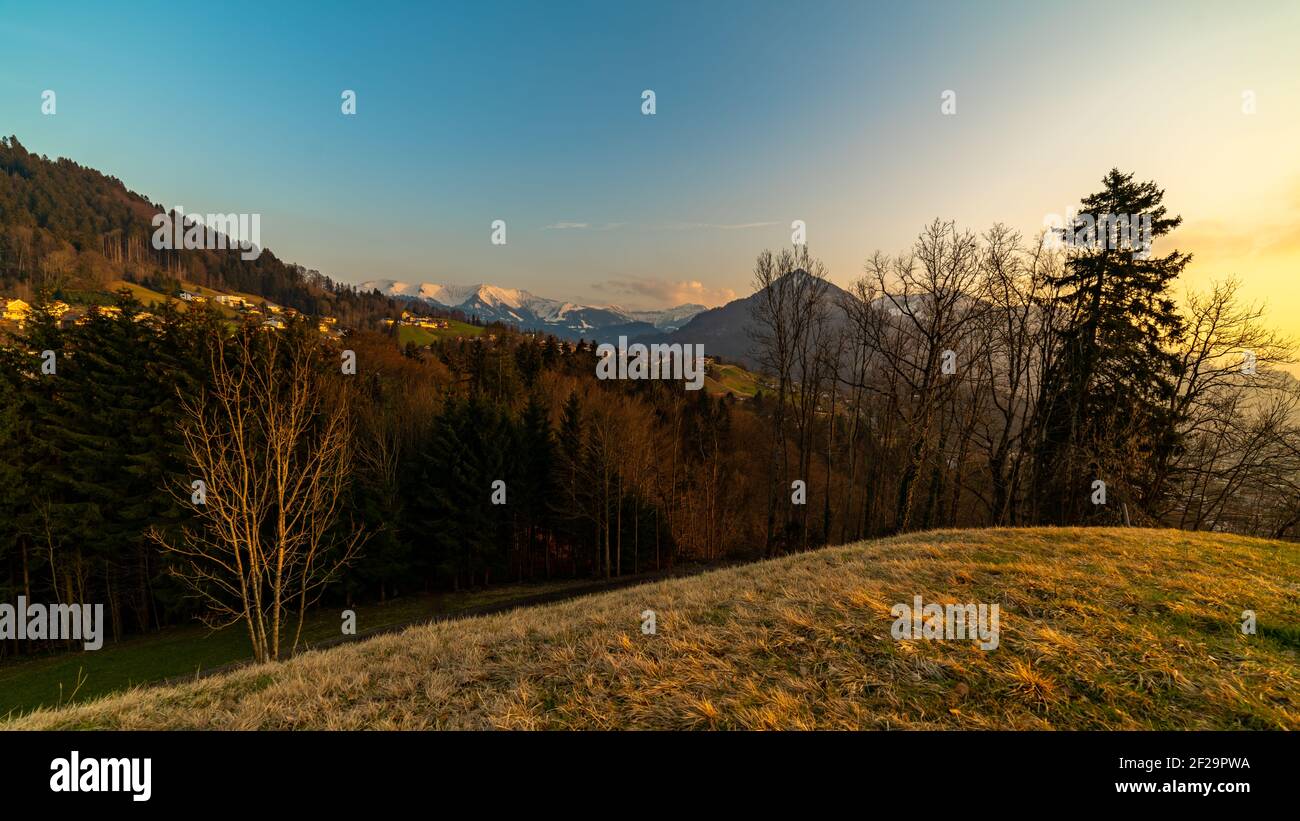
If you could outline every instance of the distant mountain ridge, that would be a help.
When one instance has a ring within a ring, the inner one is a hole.
[[[752,333],[754,327],[753,312],[755,305],[764,298],[762,290],[735,300],[722,306],[698,313],[676,330],[652,339],[644,338],[639,341],[666,341],[670,343],[703,344],[705,356],[716,356],[752,368],[758,366],[754,356],[755,345]],[[840,325],[848,319],[840,306],[849,294],[827,279],[826,284],[826,307],[829,320],[834,327]],[[785,276],[806,276],[800,270]]]
[[[460,285],[433,283],[414,283],[385,279],[366,281],[357,287],[362,292],[377,291],[385,296],[424,302],[478,317],[484,322],[496,321],[519,326],[527,330],[542,330],[562,337],[607,340],[621,335],[636,336],[673,332],[706,309],[704,305],[686,304],[658,311],[631,311],[615,306],[593,306],[541,297],[525,290],[488,284]]]

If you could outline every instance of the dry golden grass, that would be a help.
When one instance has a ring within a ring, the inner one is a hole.
[[[180,686],[133,691],[62,710],[37,712],[10,722],[9,728],[625,729],[629,728],[878,729],[990,728],[1007,729],[1300,728],[1300,548],[1292,544],[1212,534],[1132,529],[1000,529],[925,533],[831,549],[494,616],[440,623]],[[927,602],[996,602],[1001,608],[1001,646],[987,653],[968,641],[893,640],[889,608],[918,594]],[[656,610],[658,635],[642,635],[639,613]],[[1257,612],[1258,634],[1240,633],[1241,612]]]

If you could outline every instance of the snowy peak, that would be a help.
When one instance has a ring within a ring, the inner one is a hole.
[[[657,311],[636,311],[630,312],[630,316],[637,321],[646,322],[665,332],[670,332],[682,326],[695,316],[708,309],[704,306],[697,304],[684,304],[676,307]]]
[[[508,289],[482,284],[465,286],[430,283],[414,284],[391,280],[376,280],[363,283],[359,286],[363,291],[376,290],[391,296],[403,296],[421,299],[448,307],[456,307],[475,300],[494,307],[501,306],[517,308],[531,295],[516,289]]]
[[[488,285],[477,285],[475,290],[474,297],[485,304],[495,307],[521,308],[528,302],[537,300],[537,298],[527,292],[516,289],[509,289]]]

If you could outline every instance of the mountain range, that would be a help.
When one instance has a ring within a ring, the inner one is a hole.
[[[613,306],[597,307],[539,297],[527,291],[484,284],[464,286],[375,280],[357,286],[363,292],[374,290],[393,298],[419,301],[477,316],[484,322],[498,321],[515,325],[527,330],[540,330],[571,339],[584,339],[615,343],[621,335],[633,342],[662,342],[704,345],[705,354],[753,366],[752,315],[754,304],[762,295],[756,293],[712,309],[696,304],[687,304],[659,311],[632,311]],[[839,304],[845,292],[828,281],[828,306],[833,324],[842,323],[844,316]]]
[[[613,340],[622,335],[628,338],[673,333],[707,308],[697,304],[685,304],[658,311],[635,311],[613,306],[593,306],[541,297],[524,290],[487,284],[457,285],[430,283],[410,283],[392,280],[372,280],[357,286],[361,292],[377,291],[385,296],[422,302],[461,312],[468,316],[476,316],[485,323],[497,321],[518,326],[526,330],[540,330],[571,339]]]

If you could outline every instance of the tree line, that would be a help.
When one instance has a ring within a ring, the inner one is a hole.
[[[873,254],[848,292],[834,288],[806,246],[760,256],[755,271],[754,337],[759,362],[775,384],[766,466],[768,511],[764,542],[772,552],[901,531],[954,526],[1114,523],[1206,529],[1292,538],[1298,521],[1297,384],[1281,367],[1294,361],[1293,343],[1264,325],[1261,307],[1242,303],[1236,280],[1224,280],[1178,303],[1173,287],[1192,257],[1175,249],[1157,256],[1151,246],[1179,226],[1155,185],[1112,170],[1074,222],[1029,240],[1000,224],[979,235],[939,220],[925,227],[911,249],[899,255]],[[1140,246],[1103,216],[1148,215],[1148,246]],[[783,498],[793,480],[806,480],[817,503],[789,506]]]
[[[669,568],[681,558],[710,561],[739,553],[748,468],[733,401],[663,382],[613,383],[595,379],[596,347],[497,328],[495,338],[448,339],[425,350],[397,348],[389,336],[359,330],[339,341],[322,335],[304,318],[280,331],[232,321],[210,307],[143,306],[123,290],[116,299],[120,313],[95,313],[83,324],[64,324],[40,302],[28,328],[0,344],[0,465],[0,596],[106,604],[113,639],[199,618],[215,627],[239,624],[259,658],[277,658],[295,643],[304,614],[319,601],[341,604],[430,591],[545,578],[605,578]]]

